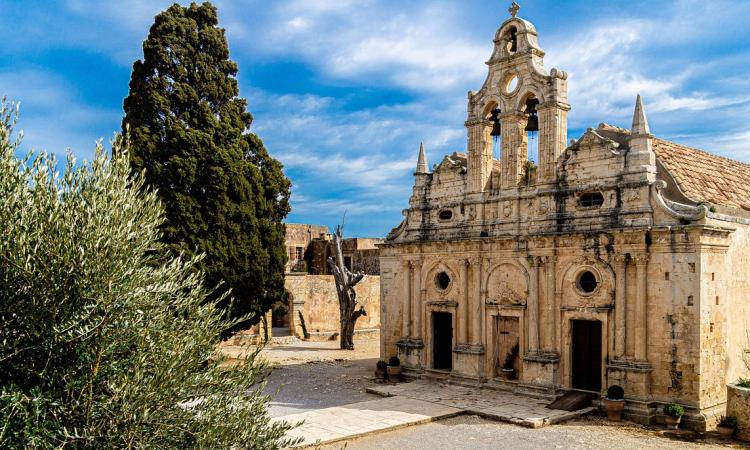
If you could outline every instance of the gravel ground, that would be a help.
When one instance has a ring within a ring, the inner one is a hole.
[[[614,425],[598,418],[582,420],[536,429],[531,429],[488,420],[475,416],[459,416],[451,419],[364,437],[320,447],[327,450],[350,449],[398,449],[429,450],[452,449],[493,450],[501,448],[526,449],[626,449],[630,450],[643,449],[674,449],[743,448],[717,439],[689,441],[666,436],[660,432],[632,424]]]
[[[313,342],[301,342],[289,345],[266,347],[262,352],[263,357],[270,363],[273,368],[265,391],[275,397],[268,411],[273,418],[301,412],[382,398],[365,392],[366,387],[371,384],[379,349],[379,341],[371,339],[355,340],[355,351],[339,350],[337,341]]]

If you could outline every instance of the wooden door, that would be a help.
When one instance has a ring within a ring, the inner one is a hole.
[[[452,318],[452,314],[447,312],[432,312],[433,333],[432,337],[433,353],[433,368],[440,370],[452,370],[452,364],[453,337]]]
[[[572,330],[571,360],[572,362],[572,388],[577,389],[600,392],[601,388],[602,362],[602,338],[601,333],[602,327],[600,321],[575,320],[571,322]]]
[[[496,316],[495,321],[495,375],[506,378],[515,378],[517,374],[519,366],[518,362],[519,348],[519,317]],[[510,372],[511,368],[514,372]]]

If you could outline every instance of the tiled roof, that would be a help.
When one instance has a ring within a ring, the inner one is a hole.
[[[661,139],[655,138],[653,142],[653,149],[657,157],[673,176],[684,194],[689,198],[698,202],[706,202],[714,204],[750,210],[750,165]]]

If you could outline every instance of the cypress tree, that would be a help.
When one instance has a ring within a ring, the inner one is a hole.
[[[217,297],[230,287],[232,291],[233,303],[222,305],[230,318],[250,314],[257,318],[275,302],[287,298],[284,286],[284,268],[287,258],[284,243],[284,219],[289,211],[289,182],[282,171],[282,165],[269,155],[260,138],[248,131],[253,117],[246,111],[247,101],[238,96],[237,65],[229,59],[229,51],[223,28],[219,28],[216,8],[207,2],[186,7],[176,4],[157,15],[143,46],[143,59],[134,62],[129,94],[124,103],[123,131],[129,134],[132,169],[145,172],[146,182],[157,190],[166,210],[166,223],[162,228],[163,240],[172,251],[187,254],[206,253],[201,266],[209,286],[222,285],[216,292]]]

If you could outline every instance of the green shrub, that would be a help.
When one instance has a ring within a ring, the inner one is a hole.
[[[737,383],[737,386],[745,388],[750,388],[750,379],[746,379],[740,378]]]
[[[620,400],[624,399],[624,389],[621,387],[617,385],[613,385],[608,388],[607,393],[607,399],[612,400]]]
[[[398,357],[397,356],[394,356],[390,357],[388,362],[388,366],[395,367],[399,367],[400,365],[400,361]]]
[[[56,159],[43,154],[17,159],[18,141],[11,137],[16,114],[4,101],[0,110],[0,448],[275,448],[290,444],[283,437],[289,425],[270,422],[267,412],[268,397],[262,394],[267,368],[253,356],[243,365],[227,366],[217,353],[218,335],[228,326],[203,287],[203,276],[196,268],[200,255],[187,260],[168,256],[158,236],[164,213],[155,193],[144,191],[141,177],[131,177],[128,156],[121,139],[114,140],[111,160],[99,144],[92,162],[79,163],[70,155],[58,175]]]
[[[675,403],[671,403],[664,406],[663,410],[664,414],[670,416],[678,418],[683,416],[685,412],[683,407],[680,405]]]
[[[376,364],[376,368],[379,370],[384,370],[387,368],[387,364],[385,361],[381,360],[378,360]]]
[[[725,416],[727,417],[722,417],[719,426],[729,428],[736,428],[737,426],[737,418],[734,416]]]

